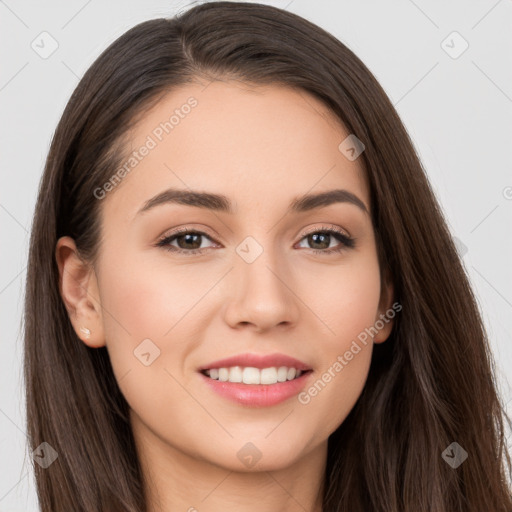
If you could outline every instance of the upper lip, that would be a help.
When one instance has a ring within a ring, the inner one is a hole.
[[[277,353],[264,355],[251,353],[244,353],[227,358],[214,361],[201,367],[198,371],[217,368],[227,368],[236,366],[245,367],[252,367],[260,369],[271,367],[282,367],[280,366],[292,367],[304,371],[312,370],[308,365],[297,359],[283,354]]]

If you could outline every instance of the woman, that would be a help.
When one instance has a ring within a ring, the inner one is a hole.
[[[41,511],[301,510],[324,511],[511,511],[512,498],[505,479],[511,468],[504,435],[506,415],[496,390],[492,358],[477,306],[440,209],[409,138],[390,101],[365,65],[337,39],[300,17],[274,7],[247,3],[213,2],[196,7],[175,18],[142,22],[114,42],[88,70],[70,99],[52,141],[36,207],[30,249],[25,312],[25,367],[28,430],[36,456],[35,472]]]

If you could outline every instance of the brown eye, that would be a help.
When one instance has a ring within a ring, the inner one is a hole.
[[[202,238],[205,237],[211,240],[209,236],[202,232],[189,230],[191,231],[181,231],[177,233],[171,234],[158,242],[157,246],[162,247],[172,252],[191,254],[195,254],[203,252],[208,247],[201,247],[202,243]],[[174,242],[177,242],[177,247],[174,245],[170,245]]]
[[[323,229],[304,234],[302,240],[305,240],[311,250],[315,253],[323,254],[338,253],[343,250],[351,248],[355,246],[355,240],[344,233],[332,228],[327,229]],[[337,246],[331,247],[331,242],[334,240],[338,240],[339,244]]]

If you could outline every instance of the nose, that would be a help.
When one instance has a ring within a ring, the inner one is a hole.
[[[299,305],[300,301],[294,288],[294,278],[289,266],[284,260],[278,261],[266,249],[256,260],[250,263],[237,256],[235,258],[235,267],[230,274],[229,288],[227,304],[224,310],[225,314],[225,320],[233,329],[248,326],[253,330],[259,332],[264,332],[276,327],[289,328],[297,324],[299,316]]]

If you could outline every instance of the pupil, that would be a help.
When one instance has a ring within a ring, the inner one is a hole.
[[[309,236],[313,239],[313,243],[318,243],[316,239],[319,237],[327,238],[331,235],[324,233],[317,233]],[[324,248],[325,248],[329,246],[329,245],[328,241],[326,247],[321,247]],[[324,243],[325,245],[325,241],[324,239]]]
[[[178,245],[182,248],[192,248],[192,249],[199,248],[201,244],[197,244],[197,240],[202,235],[196,234],[186,234],[181,236],[177,239],[178,241]],[[179,240],[184,238],[190,243],[191,239],[195,238],[195,245],[197,246],[192,247],[190,244],[186,245],[186,244],[182,247],[183,243],[182,245]]]

